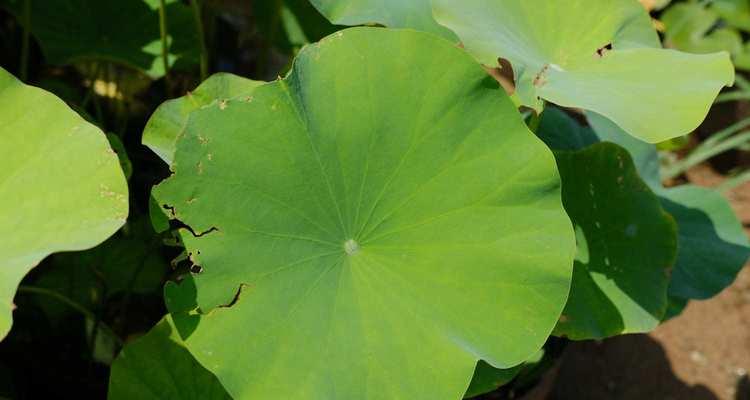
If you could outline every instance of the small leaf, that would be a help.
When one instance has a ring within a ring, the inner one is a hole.
[[[173,208],[175,217],[191,228],[181,232],[187,250],[202,272],[195,275],[196,299],[202,315],[185,341],[192,355],[218,377],[236,400],[263,398],[327,399],[458,398],[465,392],[479,358],[498,368],[510,368],[524,361],[542,346],[559,315],[567,295],[574,250],[573,233],[560,201],[559,181],[551,152],[528,131],[511,101],[481,67],[456,46],[433,35],[407,30],[356,28],[339,32],[301,51],[288,78],[255,88],[253,101],[229,100],[193,112],[176,147],[172,176],[153,190],[159,203]]]
[[[214,375],[199,364],[185,347],[170,317],[168,315],[148,333],[125,346],[112,365],[108,396],[108,400],[192,400],[232,400]]]
[[[519,364],[518,366],[506,369],[501,369],[495,368],[485,362],[480,361],[477,365],[471,382],[463,398],[473,398],[483,394],[489,393],[511,382],[516,377],[523,367],[523,364]]]
[[[216,102],[239,97],[245,101],[252,101],[252,93],[256,87],[261,85],[265,82],[254,81],[227,73],[217,73],[208,78],[193,92],[179,98],[167,101],[160,105],[148,121],[142,136],[142,143],[153,151],[168,164],[172,163],[177,139],[182,132],[188,119],[189,113]]]
[[[718,13],[702,4],[694,3],[679,3],[672,6],[661,16],[665,27],[665,43],[669,46],[684,51],[696,53],[709,53],[721,51],[726,51],[733,55],[743,52],[743,44],[741,35],[736,30],[725,27],[716,28],[720,17]]]
[[[633,0],[578,0],[574,1],[518,0],[491,2],[484,0],[433,0],[435,19],[456,33],[468,51],[484,64],[495,67],[499,56],[509,60],[513,68],[516,84],[516,94],[523,105],[541,109],[543,99],[562,106],[592,110],[610,119],[632,135],[650,142],[658,142],[686,134],[696,128],[705,117],[712,102],[722,87],[734,83],[734,69],[727,54],[696,55],[660,49],[658,38],[643,7]]]
[[[6,335],[12,323],[13,296],[21,279],[46,256],[55,252],[87,249],[100,243],[122,226],[128,214],[128,198],[127,185],[116,154],[110,147],[104,134],[66,106],[64,102],[53,95],[40,89],[24,85],[0,67],[0,129],[3,145],[0,149],[0,233],[0,253],[4,255],[0,271],[0,339]]]
[[[750,33],[750,4],[745,0],[712,0],[711,5],[712,9],[715,10],[728,25]]]
[[[563,203],[575,227],[578,246],[570,295],[564,311],[554,333],[575,340],[604,338],[620,334],[646,332],[655,328],[662,319],[667,306],[667,288],[677,249],[676,226],[672,218],[663,211],[657,198],[640,178],[626,150],[611,143],[598,143],[578,151],[557,151],[556,157],[563,183]]]

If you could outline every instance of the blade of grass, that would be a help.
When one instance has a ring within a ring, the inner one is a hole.
[[[685,158],[673,164],[665,169],[663,176],[664,179],[668,179],[675,178],[691,168],[715,156],[742,145],[746,143],[750,142],[750,131],[746,131],[729,138],[715,145],[693,152]]]
[[[729,178],[722,183],[717,188],[720,192],[725,193],[745,183],[750,182],[750,170],[746,170]]]
[[[744,76],[740,74],[736,74],[735,79],[735,84],[743,91],[750,91],[750,81],[747,80]]]

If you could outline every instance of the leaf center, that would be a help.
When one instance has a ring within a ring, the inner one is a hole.
[[[352,239],[348,239],[344,244],[344,248],[345,250],[348,255],[352,255],[359,251],[360,247],[358,243],[354,240]]]

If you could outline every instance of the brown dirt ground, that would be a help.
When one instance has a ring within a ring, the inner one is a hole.
[[[713,299],[690,303],[682,315],[664,324],[648,335],[629,335],[598,342],[580,342],[572,344],[566,351],[549,400],[585,400],[589,399],[620,400],[750,400],[750,264],[748,264],[732,286]],[[750,182],[728,193],[728,197],[746,227],[750,227]],[[704,166],[689,172],[689,179],[699,185],[714,186],[722,180],[721,176],[708,167]]]

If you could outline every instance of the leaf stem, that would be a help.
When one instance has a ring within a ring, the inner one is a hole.
[[[166,9],[165,0],[160,0],[159,15],[160,35],[161,39],[162,55],[162,59],[164,71],[165,87],[166,87],[167,97],[169,97],[169,65],[168,54],[169,54],[167,33],[166,16]]]
[[[52,298],[66,305],[92,321],[96,321],[97,317],[94,313],[75,301],[60,293],[49,289],[34,286],[24,285],[20,285],[17,291],[20,293],[34,294]],[[122,341],[116,333],[107,325],[100,321],[99,326],[117,339],[118,344],[122,345]]]
[[[205,80],[208,76],[208,52],[205,39],[205,34],[204,32],[201,5],[199,0],[191,0],[191,9],[192,7],[195,21],[195,25],[199,40],[200,52],[200,73],[201,81]]]
[[[30,45],[31,14],[31,4],[32,0],[24,0],[23,7],[23,12],[22,16],[23,20],[22,25],[23,30],[22,33],[22,43],[20,59],[20,76],[22,81],[27,82],[28,76],[29,49]]]

